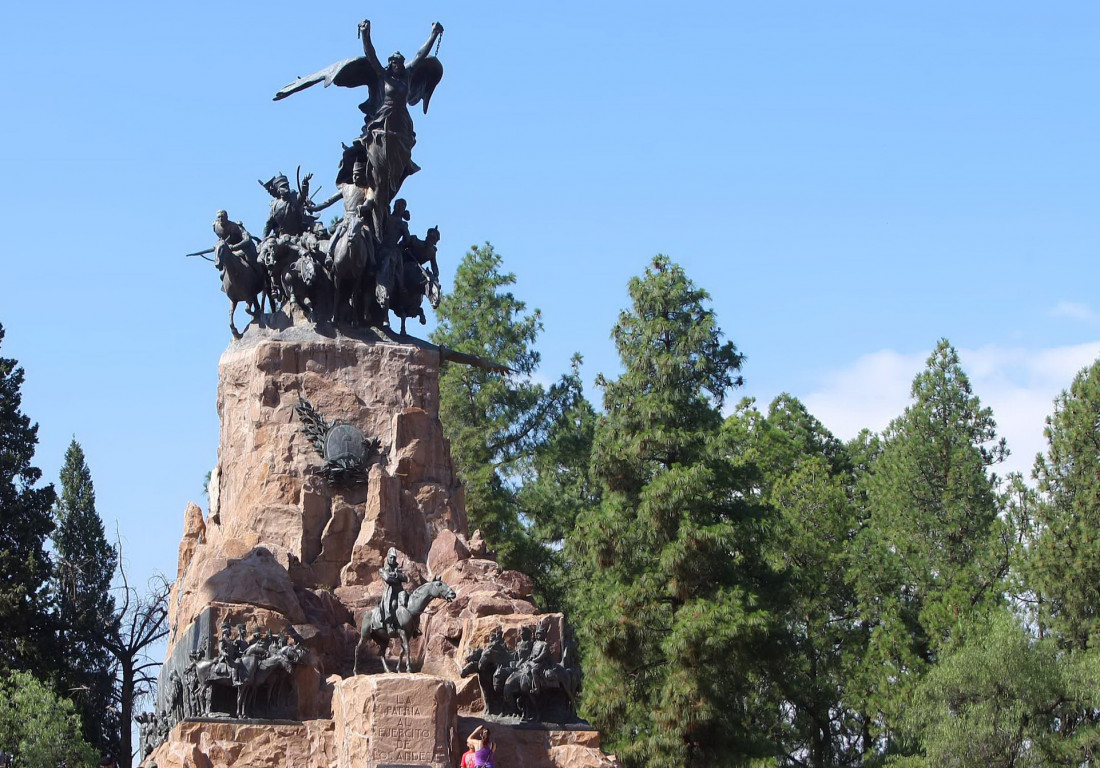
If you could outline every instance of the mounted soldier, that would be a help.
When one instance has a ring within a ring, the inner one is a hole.
[[[531,646],[530,654],[520,667],[530,675],[531,683],[531,694],[537,696],[540,692],[541,685],[546,679],[546,673],[556,667],[550,643],[546,640],[549,628],[549,619],[544,619],[539,622],[535,631],[535,639]]]
[[[396,631],[398,627],[396,612],[403,595],[407,601],[407,596],[402,585],[408,581],[408,575],[399,567],[397,549],[390,547],[384,566],[380,571],[381,578],[386,585],[379,607],[382,628],[389,627]]]

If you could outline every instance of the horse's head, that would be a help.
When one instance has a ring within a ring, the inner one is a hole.
[[[455,591],[449,586],[441,581],[441,577],[436,576],[431,583],[431,594],[435,597],[439,597],[448,602],[453,601],[456,597]]]
[[[437,280],[430,279],[426,287],[426,292],[429,303],[433,309],[438,309],[441,303],[442,295],[441,288]]]

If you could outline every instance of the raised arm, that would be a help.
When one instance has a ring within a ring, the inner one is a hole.
[[[310,212],[318,212],[327,208],[336,202],[342,199],[342,193],[338,192],[320,203],[314,203],[310,202],[306,205]]]
[[[363,45],[364,56],[370,66],[375,72],[379,74],[384,70],[378,58],[370,36],[371,24],[370,20],[365,20],[358,25],[359,34]]]
[[[431,33],[428,39],[417,52],[411,61],[406,64],[407,69],[414,66],[430,54],[432,47],[444,30],[442,25],[438,22],[434,22]]]

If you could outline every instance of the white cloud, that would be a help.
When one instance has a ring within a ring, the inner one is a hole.
[[[961,363],[982,403],[992,409],[1001,435],[1006,438],[1012,454],[998,472],[1020,471],[1029,476],[1035,455],[1045,449],[1043,428],[1055,397],[1070,385],[1076,373],[1100,356],[1099,342],[1037,350],[992,345],[971,350],[959,349]],[[802,398],[809,410],[840,438],[852,438],[864,427],[879,432],[894,418],[902,413],[909,400],[910,385],[913,378],[923,367],[929,353],[903,354],[889,349],[861,356],[849,365],[828,374],[818,389]]]
[[[1097,319],[1097,315],[1091,308],[1084,304],[1065,301],[1061,301],[1056,306],[1051,309],[1049,314],[1054,317],[1062,317],[1087,322],[1092,322]]]

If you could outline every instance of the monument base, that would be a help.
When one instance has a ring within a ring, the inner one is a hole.
[[[159,768],[252,768],[256,766],[293,766],[297,768],[329,768],[336,763],[333,745],[333,723],[329,720],[313,720],[290,724],[284,723],[231,721],[212,719],[182,721],[173,728],[168,737],[141,765]]]
[[[458,723],[458,732],[462,743],[479,726],[483,725],[490,731],[495,747],[495,764],[511,768],[616,768],[618,764],[614,757],[604,754],[600,749],[599,733],[587,725],[511,724],[473,717],[460,717]]]
[[[351,676],[335,684],[332,701],[336,759],[333,764],[338,768],[358,768],[365,766],[398,765],[422,768],[453,768],[452,751],[456,741],[457,709],[454,682],[427,674],[395,674]]]

